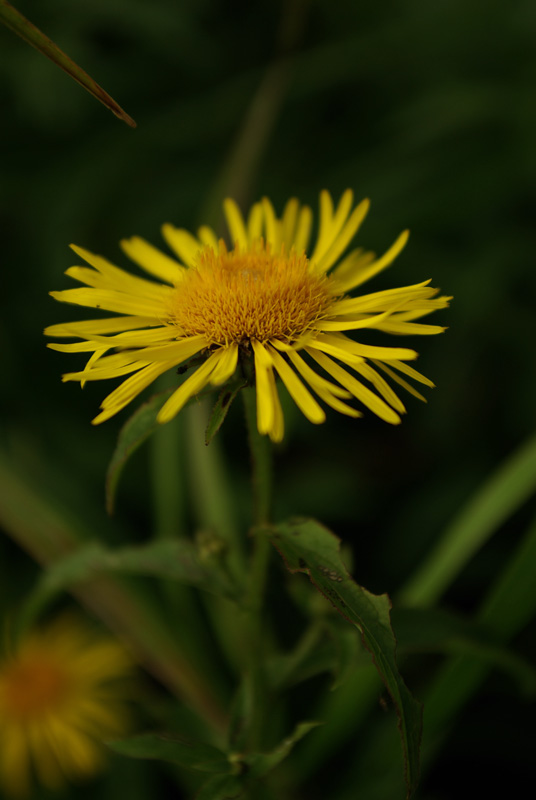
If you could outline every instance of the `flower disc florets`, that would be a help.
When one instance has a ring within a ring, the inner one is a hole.
[[[204,335],[211,345],[226,345],[254,339],[262,343],[274,339],[290,344],[302,337],[322,316],[334,300],[329,288],[329,277],[314,274],[305,253],[287,252],[284,243],[278,253],[272,253],[272,248],[260,238],[247,252],[238,245],[230,252],[220,239],[218,252],[209,247],[200,251],[196,265],[190,268],[173,296],[170,320],[184,336]]]

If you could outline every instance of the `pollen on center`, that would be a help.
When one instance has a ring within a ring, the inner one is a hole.
[[[324,315],[334,299],[329,276],[315,274],[305,253],[287,252],[284,247],[275,255],[261,238],[245,251],[237,246],[229,252],[221,240],[218,253],[209,247],[200,251],[196,265],[190,268],[173,296],[170,321],[185,336],[204,335],[211,344],[223,345],[253,339],[263,342],[274,338],[290,343],[304,334]]]

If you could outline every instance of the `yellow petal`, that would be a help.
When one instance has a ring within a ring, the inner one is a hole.
[[[412,386],[398,375],[391,369],[381,362],[373,362],[383,371],[394,381],[403,388],[411,394],[423,402],[427,402],[426,398]]]
[[[389,360],[389,367],[394,368],[415,380],[434,389],[435,385],[432,381],[410,366],[402,362],[395,360]],[[379,367],[384,367],[384,365],[379,361],[374,360],[374,363]]]
[[[282,441],[284,436],[284,420],[283,413],[278,393],[274,374],[271,368],[268,372],[268,382],[272,397],[273,415],[273,419],[271,428],[269,431],[269,435],[272,442],[277,443]]]
[[[276,216],[273,206],[268,198],[264,197],[262,200],[262,205],[263,209],[266,235],[266,242],[270,244],[273,253],[279,252],[279,250],[281,243],[281,225]]]
[[[291,396],[302,412],[312,423],[319,424],[325,422],[325,414],[323,410],[291,368],[281,355],[273,348],[268,347],[268,350],[275,367]]]
[[[353,274],[348,276],[341,287],[345,292],[355,288],[376,275],[388,266],[394,261],[406,244],[409,237],[409,230],[404,230],[394,243],[381,258],[369,265],[361,264],[357,266]]]
[[[201,226],[198,230],[198,235],[199,239],[202,244],[211,248],[217,253],[219,248],[218,242],[218,238],[213,230],[208,226]]]
[[[156,320],[152,317],[130,316],[120,316],[117,317],[57,324],[49,326],[44,329],[44,334],[49,336],[64,337],[85,337],[89,334],[102,334],[160,325],[160,321]]]
[[[356,207],[344,225],[342,229],[334,239],[331,245],[318,261],[316,266],[318,270],[325,272],[333,265],[349,244],[354,237],[367,214],[370,204],[369,200],[365,199]]]
[[[347,389],[359,400],[378,416],[391,424],[399,424],[401,420],[399,416],[395,411],[376,395],[342,368],[334,362],[325,354],[315,350],[311,347],[306,350],[312,358],[336,380]]]
[[[176,228],[169,223],[165,223],[162,227],[162,234],[169,246],[179,257],[188,268],[196,265],[199,252],[203,249],[203,245],[189,232],[183,229]]]
[[[145,366],[125,381],[109,395],[104,400],[101,405],[103,411],[91,421],[95,425],[102,423],[116,414],[132,401],[139,394],[152,383],[162,374],[173,366],[175,366],[166,362],[165,364],[150,364]]]
[[[148,272],[156,277],[173,285],[180,283],[184,276],[184,267],[176,261],[140,237],[135,236],[129,239],[123,239],[120,243],[121,247],[129,258]]]
[[[174,418],[191,397],[200,392],[209,381],[211,372],[213,371],[222,355],[222,351],[218,351],[212,355],[188,378],[184,382],[171,396],[166,402],[156,417],[159,423],[168,422]]]
[[[131,295],[118,291],[89,288],[79,288],[66,290],[49,292],[53,298],[60,301],[94,308],[100,308],[121,313],[152,317],[156,319],[155,324],[161,324],[161,318],[165,312],[164,303],[142,296]]]
[[[311,346],[328,353],[329,352],[337,357],[342,359],[351,364],[355,363],[355,357],[362,360],[365,358],[375,358],[383,360],[412,360],[418,357],[417,352],[407,348],[403,348],[376,346],[364,345],[349,339],[342,334],[338,335],[334,334],[323,334],[311,342]],[[334,352],[334,348],[343,354],[338,355]]]
[[[227,198],[223,204],[224,211],[231,238],[231,243],[234,248],[237,244],[242,251],[248,249],[248,237],[243,216],[238,206],[234,200]]]
[[[248,216],[247,229],[247,234],[250,244],[261,237],[262,233],[263,217],[263,209],[261,203],[255,203],[251,208]]]
[[[288,355],[296,368],[320,398],[335,410],[348,416],[355,418],[362,416],[360,412],[344,403],[338,398],[342,396],[345,397],[351,397],[352,395],[344,389],[331,383],[316,373],[309,366],[295,351],[289,351]]]
[[[211,376],[211,380],[210,381],[212,385],[222,385],[233,375],[236,369],[238,358],[238,346],[236,343],[232,343],[229,347],[223,349],[222,355]]]
[[[285,245],[287,252],[291,252],[290,251],[294,242],[294,237],[299,209],[299,201],[295,198],[290,198],[285,207],[282,218],[282,234],[281,232],[282,241]]]
[[[298,219],[295,236],[293,244],[296,251],[300,253],[307,250],[311,232],[313,216],[311,208],[308,206],[302,206],[298,216]]]
[[[254,352],[256,388],[257,424],[260,435],[269,434],[273,427],[275,414],[273,392],[269,376],[272,371],[271,361],[266,351],[265,347],[253,338],[251,342]]]

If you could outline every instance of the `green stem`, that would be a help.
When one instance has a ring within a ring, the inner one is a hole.
[[[265,722],[266,694],[266,681],[264,662],[263,602],[271,549],[268,537],[254,532],[254,543],[250,566],[246,599],[245,626],[245,639],[247,644],[246,663],[247,677],[252,704],[248,741],[251,750],[258,750],[261,746],[262,730]],[[270,443],[267,437],[262,437],[257,430],[256,409],[256,393],[252,386],[241,391],[244,401],[249,443],[252,461],[252,477],[254,530],[268,524],[270,515],[272,484],[271,455]]]
[[[254,387],[248,387],[241,391],[244,402],[248,435],[252,464],[253,477],[254,525],[261,527],[269,522],[272,490],[272,470],[271,447],[268,437],[260,435],[257,429],[256,408],[256,392]]]
[[[203,529],[209,532],[213,532],[224,540],[228,549],[228,563],[231,571],[235,577],[240,578],[244,571],[244,560],[243,545],[233,506],[233,496],[228,475],[217,437],[212,440],[209,446],[205,446],[205,433],[210,407],[208,400],[200,400],[187,410],[186,421],[186,436],[190,470],[192,479],[189,488],[198,524]]]

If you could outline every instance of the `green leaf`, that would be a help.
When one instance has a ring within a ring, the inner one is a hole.
[[[196,795],[196,800],[227,800],[231,798],[240,798],[243,794],[243,780],[237,776],[225,775],[218,775],[211,778],[204,784]]]
[[[249,768],[247,772],[248,778],[257,778],[263,776],[273,769],[289,755],[295,744],[313,729],[322,723],[315,721],[306,721],[298,724],[290,736],[286,738],[273,750],[269,753],[255,753],[247,756],[243,759]]]
[[[146,545],[109,549],[97,542],[93,542],[58,560],[46,571],[30,596],[22,612],[23,620],[33,619],[40,610],[60,592],[87,581],[102,573],[122,573],[162,577],[197,587],[218,595],[234,597],[237,592],[221,564],[200,554],[194,542],[184,539],[156,541]]]
[[[225,753],[210,745],[202,743],[193,743],[172,735],[155,733],[147,733],[136,736],[118,740],[106,741],[107,746],[114,751],[122,755],[139,759],[151,759],[167,761],[196,771],[219,773],[229,773],[232,767]]]
[[[248,676],[244,676],[241,681],[236,691],[232,701],[229,715],[228,736],[228,740],[230,748],[235,751],[240,751],[246,748],[248,729],[248,722],[252,716],[253,700],[252,685]]]
[[[371,652],[375,665],[391,696],[397,712],[404,756],[408,797],[412,795],[418,782],[419,770],[419,751],[422,728],[422,706],[410,693],[399,673],[396,661],[396,642],[390,623],[390,601],[387,595],[375,596],[354,582],[347,572],[339,553],[339,540],[329,531],[314,520],[296,519],[274,526],[266,532],[283,557],[290,572],[306,572],[313,583],[345,618],[355,625],[361,632],[364,645]]]
[[[332,670],[334,674],[334,681],[331,689],[335,690],[344,684],[355,672],[356,665],[358,661],[360,654],[364,652],[356,630],[342,624],[336,624],[343,621],[336,618],[328,622],[328,631],[332,638],[335,652],[335,659]]]
[[[109,514],[113,514],[118,483],[124,467],[130,457],[149,437],[159,426],[156,419],[158,413],[166,401],[175,390],[168,389],[153,396],[146,402],[142,404],[126,422],[120,430],[116,447],[107,470],[105,487],[106,495],[106,507]]]
[[[174,387],[154,395],[146,402],[141,405],[127,421],[119,432],[118,442],[107,470],[105,489],[106,493],[106,507],[109,514],[113,514],[118,483],[124,467],[130,457],[150,436],[159,426],[156,418],[161,408],[177,387]],[[185,403],[185,408],[194,403],[198,398],[207,393],[200,393]]]
[[[226,417],[232,403],[241,389],[246,386],[246,382],[242,381],[232,386],[227,386],[222,390],[212,411],[207,427],[205,437],[205,444],[209,445],[212,440],[221,427]]]
[[[533,494],[536,487],[536,437],[533,437],[504,462],[467,504],[447,528],[435,547],[397,598],[403,605],[424,607],[436,603],[472,557],[514,512]]]
[[[62,69],[93,96],[107,107],[117,117],[125,122],[131,127],[136,128],[136,123],[93,79],[64,53],[61,49],[19,12],[5,0],[0,0],[0,20],[12,31]]]

